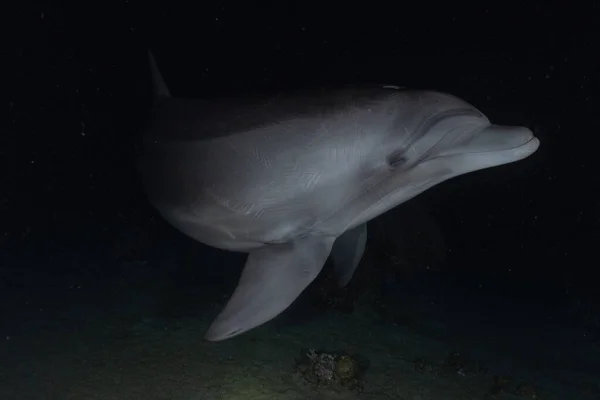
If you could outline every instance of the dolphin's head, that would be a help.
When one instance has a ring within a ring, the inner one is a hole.
[[[382,193],[388,193],[382,198],[373,198],[377,205],[369,208],[356,217],[355,221],[367,221],[384,212],[412,198],[426,190],[448,179],[471,172],[514,162],[526,158],[537,150],[540,143],[529,128],[517,126],[503,126],[491,124],[485,116],[473,108],[448,110],[433,117],[404,121],[389,134],[394,136],[394,145],[387,149],[387,168],[390,175],[378,187],[378,191],[371,191],[375,197]]]
[[[515,126],[504,126],[489,124],[485,126],[471,125],[466,124],[435,132],[435,129],[416,140],[406,152],[407,161],[413,160],[413,168],[437,170],[436,175],[442,174],[451,177],[482,169],[493,167],[517,161],[525,158],[534,153],[538,148],[540,143],[531,130],[525,127]]]
[[[539,142],[530,129],[519,126],[503,126],[492,124],[484,114],[471,105],[453,96],[437,92],[423,91],[408,91],[400,104],[404,109],[389,133],[394,148],[389,149],[388,164],[400,175],[408,173],[412,175],[424,173],[421,178],[434,181],[434,176],[443,180],[459,175],[482,169],[518,161],[529,156],[537,150]],[[421,179],[416,176],[412,176],[409,184],[414,184]]]
[[[461,124],[435,127],[428,132],[418,138],[404,151],[395,156],[399,160],[390,160],[391,164],[399,161],[405,164],[405,171],[398,171],[410,181],[410,186],[419,188],[419,192],[450,178],[460,175],[521,160],[534,153],[538,148],[540,143],[531,130],[525,127],[515,126],[504,126],[489,124],[483,125],[479,124]]]

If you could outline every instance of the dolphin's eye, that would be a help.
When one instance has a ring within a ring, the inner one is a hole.
[[[388,165],[391,168],[398,168],[403,166],[407,162],[407,158],[404,154],[404,152],[395,152],[390,155],[389,155],[387,159]]]

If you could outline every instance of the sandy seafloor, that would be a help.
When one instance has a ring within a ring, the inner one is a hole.
[[[510,297],[473,301],[456,284],[426,289],[436,293],[437,303],[399,297],[420,316],[402,326],[378,322],[368,312],[341,313],[336,311],[290,313],[248,333],[226,341],[213,343],[202,340],[206,329],[219,310],[223,291],[218,296],[199,290],[189,276],[174,277],[169,268],[175,264],[194,264],[195,254],[173,248],[161,256],[147,254],[151,259],[121,265],[120,271],[128,271],[126,277],[98,279],[102,270],[115,271],[114,262],[96,255],[88,249],[74,250],[66,243],[37,246],[38,254],[20,250],[6,253],[3,268],[12,270],[11,281],[2,295],[0,366],[0,400],[69,399],[113,400],[308,399],[380,399],[433,400],[534,398],[543,400],[600,399],[600,343],[576,324],[567,325],[558,310],[546,311],[538,305],[510,304]],[[305,383],[294,371],[295,360],[308,348],[357,354],[369,361],[362,393],[339,389],[319,388]],[[484,372],[444,368],[444,361],[453,351],[486,368]],[[510,377],[506,390],[492,394],[495,376]],[[414,362],[420,358],[426,360],[426,368],[419,370]],[[521,397],[515,388],[520,384],[524,388]],[[84,274],[86,262],[92,272]],[[56,276],[58,269],[64,273],[59,280]]]

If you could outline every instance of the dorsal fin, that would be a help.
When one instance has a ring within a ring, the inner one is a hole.
[[[155,103],[157,101],[162,97],[171,97],[170,92],[162,76],[158,67],[155,59],[150,49],[148,49],[148,53],[150,66],[151,70],[153,91]]]

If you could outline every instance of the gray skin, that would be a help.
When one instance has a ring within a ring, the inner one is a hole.
[[[439,183],[459,175],[520,160],[536,152],[540,142],[528,128],[494,125],[476,108],[453,96],[433,91],[408,90],[390,86],[381,86],[283,93],[272,96],[202,100],[171,98],[151,56],[157,102],[144,141],[144,156],[140,165],[144,184],[150,202],[173,227],[198,241],[217,248],[249,253],[236,290],[209,329],[205,338],[214,341],[231,338],[267,322],[285,310],[316,277],[331,254],[340,286],[347,284],[360,261],[365,247],[367,222]]]

